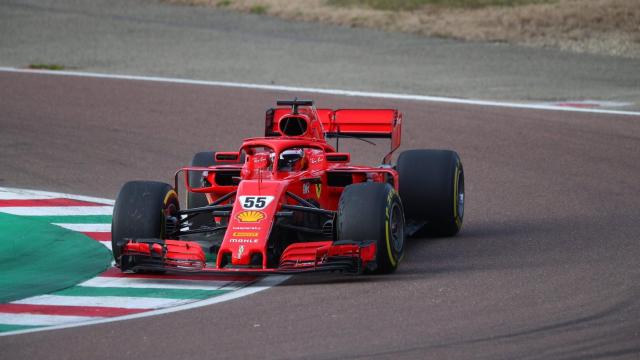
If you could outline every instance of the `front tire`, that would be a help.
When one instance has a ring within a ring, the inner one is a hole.
[[[464,188],[464,173],[460,157],[456,152],[449,150],[420,150],[403,151],[398,158],[396,169],[399,175],[399,191],[404,205],[407,218],[419,223],[426,223],[426,232],[440,236],[453,236],[459,232],[463,224],[465,195]]]
[[[119,193],[115,202],[112,223],[112,245],[113,255],[117,265],[122,268],[131,266],[122,266],[120,248],[130,239],[147,239],[152,238],[165,239],[169,221],[175,221],[175,216],[180,208],[177,194],[171,186],[165,183],[152,181],[131,181],[124,184]]]
[[[346,186],[339,200],[337,230],[338,240],[349,240],[358,242],[375,241],[376,245],[376,261],[377,267],[373,272],[381,274],[391,273],[395,271],[404,254],[405,245],[404,222],[404,213],[401,201],[394,189],[389,184],[379,183],[361,183]]]

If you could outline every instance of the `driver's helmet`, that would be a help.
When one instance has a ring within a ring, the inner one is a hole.
[[[299,171],[303,170],[304,164],[304,150],[300,148],[294,148],[285,150],[280,154],[278,164],[278,169],[285,171]]]

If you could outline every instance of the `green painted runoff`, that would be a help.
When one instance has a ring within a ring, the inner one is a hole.
[[[0,304],[31,296],[49,293],[70,287],[95,276],[108,268],[111,262],[111,253],[106,247],[82,234],[50,224],[43,218],[18,216],[0,213]]]

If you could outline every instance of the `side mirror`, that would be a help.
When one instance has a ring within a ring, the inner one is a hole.
[[[211,192],[214,188],[213,182],[215,176],[215,172],[210,172],[207,168],[201,167],[185,167],[180,170],[180,172],[184,172],[185,187],[188,192],[203,193]]]
[[[215,155],[215,161],[218,162],[225,162],[238,163],[240,158],[240,153],[238,152],[216,152]]]
[[[332,163],[342,163],[346,164],[350,162],[350,154],[348,153],[329,153],[325,155],[326,159],[327,162]]]

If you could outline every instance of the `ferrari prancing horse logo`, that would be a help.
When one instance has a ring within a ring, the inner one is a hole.
[[[315,186],[315,190],[317,198],[320,199],[322,190],[322,188],[321,184],[316,184]]]

